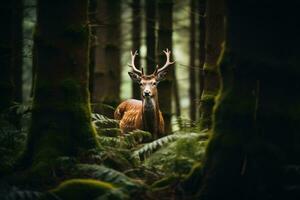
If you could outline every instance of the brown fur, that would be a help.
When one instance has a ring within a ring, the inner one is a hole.
[[[143,102],[139,100],[131,99],[130,99],[123,102],[119,105],[115,111],[114,116],[115,119],[120,120],[119,127],[120,125],[121,133],[124,134],[137,129],[144,130],[148,131],[146,127],[145,126],[145,122],[143,122],[144,111],[143,106]],[[160,137],[163,135],[164,131],[164,121],[162,115],[160,111],[156,109],[154,123],[155,126],[154,131],[152,134],[155,138]]]

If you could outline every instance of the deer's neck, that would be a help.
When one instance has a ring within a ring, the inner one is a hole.
[[[142,115],[143,123],[143,127],[145,131],[149,131],[151,133],[156,137],[156,135],[158,131],[159,110],[158,99],[156,98],[144,98],[143,101],[143,110]]]

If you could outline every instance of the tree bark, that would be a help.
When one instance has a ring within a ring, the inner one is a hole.
[[[21,103],[23,98],[22,97],[23,94],[22,89],[22,81],[23,53],[23,4],[23,0],[14,0],[13,3],[13,8],[14,6],[13,13],[13,22],[12,41],[13,39],[12,53],[13,59],[12,57],[12,62],[14,73],[14,100],[17,102]]]
[[[225,51],[222,57],[220,68],[222,79],[221,86],[221,92],[217,100],[214,114],[213,135],[208,145],[200,195],[199,199],[219,199],[223,198],[238,199],[299,199],[299,189],[290,189],[290,184],[299,185],[299,176],[290,175],[291,171],[286,172],[286,166],[299,166],[300,161],[299,156],[300,151],[299,144],[300,140],[299,133],[300,128],[299,119],[300,98],[299,91],[300,81],[299,56],[300,52],[299,48],[300,42],[299,35],[296,30],[299,24],[298,2],[293,1],[285,2],[272,2],[272,7],[266,9],[266,5],[270,5],[268,0],[256,1],[249,0],[240,2],[228,0],[227,33]]]
[[[190,105],[189,112],[190,119],[194,122],[196,120],[196,116],[197,112],[195,112],[196,108],[196,72],[195,68],[196,50],[195,45],[196,47],[196,36],[195,38],[196,30],[196,22],[195,18],[196,6],[196,0],[190,0],[190,25],[189,36],[190,34],[189,47],[190,50],[189,55],[189,101]]]
[[[206,30],[205,20],[206,4],[206,0],[199,0],[198,3],[198,49],[199,54],[198,55],[198,60],[199,64],[198,69],[198,86],[199,90],[198,95],[198,105],[197,103],[198,111],[198,117],[199,119],[202,115],[201,102],[201,98],[203,93],[204,87],[204,69],[203,71],[205,60],[205,50]]]
[[[119,103],[120,99],[121,70],[121,61],[120,50],[121,36],[120,32],[121,14],[120,16],[121,8],[121,2],[118,0],[110,1],[112,0],[105,0],[101,1],[98,1],[98,10],[103,12],[98,12],[97,19],[100,25],[100,26],[97,32],[98,42],[98,46],[96,50],[96,66],[94,78],[95,80],[94,101],[96,104],[95,111],[105,115],[111,118],[113,118],[114,107]]]
[[[207,2],[206,13],[206,30],[205,47],[206,51],[205,55],[204,76],[203,92],[201,98],[201,107],[200,105],[201,112],[200,121],[200,125],[202,129],[210,129],[212,124],[212,111],[215,101],[215,97],[219,91],[220,85],[220,76],[218,70],[217,64],[222,48],[222,44],[224,40],[224,35],[225,33],[224,28],[224,24],[225,6],[223,1],[215,0],[211,0]]]
[[[155,53],[156,47],[156,28],[155,30],[156,24],[156,0],[146,0],[146,40],[147,54],[146,61],[147,73],[150,74],[154,72],[156,65],[156,51]]]
[[[158,49],[157,53],[158,58],[159,66],[163,66],[166,60],[165,54],[162,52],[167,48],[172,51],[172,22],[173,0],[158,0],[158,22],[159,26],[158,33]],[[172,98],[173,82],[174,70],[175,72],[174,66],[170,66],[168,70],[167,78],[159,84],[158,88],[159,100],[160,109],[161,109],[165,123],[165,133],[171,133],[172,131],[171,123],[172,113]]]
[[[136,51],[140,52],[141,42],[141,4],[140,0],[132,0],[132,51]],[[132,82],[132,98],[135,99],[141,99],[140,90],[140,89],[139,85],[134,82]],[[138,70],[141,65],[141,61],[140,56],[137,56],[135,60],[136,68],[137,66]]]
[[[11,60],[12,60],[12,49],[13,43],[12,38],[13,24],[12,26],[13,18],[13,1],[1,1],[0,5],[0,9],[1,15],[0,21],[4,31],[0,31],[0,67],[1,71],[0,76],[0,89],[1,95],[0,108],[0,112],[6,111],[12,104],[14,97],[13,92],[14,88],[13,77],[13,68]]]
[[[107,5],[108,11],[107,38],[107,45],[105,49],[106,63],[105,63],[108,68],[109,79],[108,86],[108,93],[105,99],[104,98],[104,103],[112,106],[116,107],[120,101],[120,95],[121,73],[121,58],[120,53],[121,35],[120,31],[121,15],[121,0],[113,0],[115,1],[108,0]],[[113,118],[113,110],[108,116]]]
[[[109,82],[108,71],[108,69],[105,64],[105,58],[106,60],[105,54],[106,40],[107,22],[108,18],[107,13],[106,14],[107,10],[106,0],[97,0],[96,17],[96,21],[98,25],[96,31],[97,45],[95,51],[95,61],[94,78],[94,82],[93,86],[94,86],[92,99],[93,105],[94,103],[93,110],[96,112],[104,114],[104,106],[102,105],[105,97],[108,90],[107,84],[102,84],[108,82]]]
[[[89,83],[89,65],[88,61],[89,53],[89,44],[90,28],[88,24],[88,0],[72,0],[62,1],[58,0],[48,1],[41,0],[37,2],[37,25],[34,40],[36,47],[36,78],[32,112],[32,121],[22,165],[28,167],[34,176],[40,180],[44,177],[51,177],[51,170],[57,158],[64,156],[78,156],[81,152],[98,146],[96,139],[96,134],[91,122],[90,98],[88,89]]]
[[[89,24],[91,28],[90,42],[89,61],[89,91],[92,98],[94,95],[94,75],[96,59],[95,56],[96,56],[95,51],[96,51],[97,39],[96,35],[97,29],[97,23],[96,19],[97,13],[97,0],[90,0],[89,3],[88,12],[90,13],[88,14],[89,20]]]

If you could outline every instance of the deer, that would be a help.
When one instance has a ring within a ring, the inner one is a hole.
[[[126,100],[119,104],[114,113],[114,118],[119,121],[119,126],[121,130],[121,135],[127,134],[129,132],[138,129],[152,133],[153,140],[163,136],[164,132],[164,119],[159,107],[157,86],[159,82],[163,81],[166,77],[167,72],[167,68],[171,65],[175,63],[175,61],[170,61],[171,52],[167,49],[163,51],[166,56],[166,61],[163,67],[159,67],[157,64],[153,73],[149,75],[144,74],[143,68],[137,69],[134,62],[135,58],[138,54],[137,50],[133,53],[131,50],[131,64],[128,64],[132,71],[127,72],[132,80],[140,85],[141,96],[141,100],[131,99]]]

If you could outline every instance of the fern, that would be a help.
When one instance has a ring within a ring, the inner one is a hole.
[[[134,131],[127,133],[129,134],[114,136],[116,137],[110,137],[102,135],[97,137],[99,143],[105,147],[106,146],[113,147],[130,149],[135,147],[142,142],[150,140],[152,136],[151,133],[145,131],[139,130],[134,130]]]
[[[165,173],[181,177],[183,173],[183,175],[188,173],[196,162],[202,162],[204,155],[206,147],[207,141],[207,134],[203,133],[176,134],[177,138],[166,146],[151,154],[145,161],[145,166],[150,167],[155,167],[157,170],[165,172]]]
[[[96,113],[92,113],[92,121],[94,125],[97,129],[106,128],[114,128],[118,127],[118,123],[119,124],[118,120],[111,119],[103,115],[102,115]]]
[[[5,171],[11,168],[17,158],[17,157],[22,151],[24,147],[26,138],[26,133],[24,129],[19,130],[13,125],[4,119],[0,117],[0,145],[1,143],[0,152],[1,161],[0,164],[0,171]]]
[[[105,167],[106,166],[100,165],[82,164],[78,164],[76,167],[76,172],[80,174],[85,174],[87,177],[107,182],[112,183],[117,186],[121,187],[129,191],[134,190],[141,189],[145,186],[142,183],[130,178],[122,173],[113,169]]]
[[[173,135],[169,135],[158,139],[144,145],[143,146],[143,147],[133,152],[133,157],[141,157],[145,159],[148,156],[153,152],[159,148],[171,142],[172,141],[176,140],[178,137],[178,135],[174,134]]]
[[[6,189],[5,194],[4,191],[0,191],[0,198],[6,200],[37,200],[41,199],[41,198],[44,194],[45,193],[35,191],[27,190],[22,190],[16,187],[12,186],[12,187]]]

